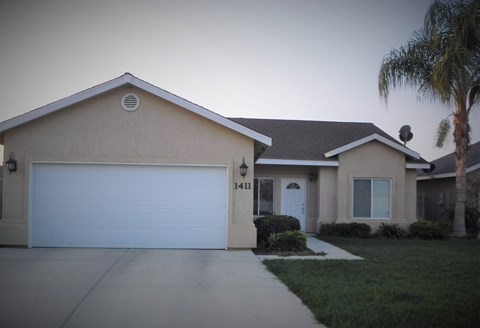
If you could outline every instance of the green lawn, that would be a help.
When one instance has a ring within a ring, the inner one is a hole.
[[[264,262],[268,269],[280,278],[312,311],[320,322],[331,328],[340,327],[436,327],[480,327],[480,240],[427,241],[413,240],[350,239],[331,237],[324,240],[365,258],[365,261],[313,260],[269,260]]]

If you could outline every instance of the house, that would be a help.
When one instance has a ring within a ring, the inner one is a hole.
[[[232,118],[232,120],[261,133],[272,137],[273,143],[255,162],[254,191],[254,215],[260,216],[270,213],[289,214],[299,219],[303,230],[309,232],[317,232],[322,223],[348,223],[352,222],[367,223],[375,229],[382,223],[397,224],[405,228],[415,221],[416,187],[415,189],[416,168],[425,168],[429,165],[415,152],[405,147],[372,123],[333,122]]]
[[[244,119],[228,119],[126,73],[122,76],[42,107],[0,123],[0,142],[4,147],[4,159],[12,155],[17,165],[13,172],[3,177],[3,210],[0,222],[0,244],[37,247],[207,248],[218,249],[255,247],[257,234],[252,217],[269,213],[285,213],[299,218],[303,230],[314,232],[323,222],[365,222],[375,227],[384,222],[407,225],[415,220],[416,184],[416,169],[429,167],[418,154],[402,145],[372,124]]]
[[[454,210],[455,202],[455,181],[456,177],[455,168],[455,155],[453,152],[431,162],[433,170],[417,170],[418,207],[417,214],[418,218],[433,220],[448,220],[449,212]],[[480,209],[480,141],[471,145],[467,153],[467,184],[466,195],[467,206]]]

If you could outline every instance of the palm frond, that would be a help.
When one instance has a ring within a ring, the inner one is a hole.
[[[422,97],[439,100],[444,103],[456,102],[461,101],[465,103],[470,89],[474,86],[480,84],[480,0],[461,1],[435,0],[429,8],[426,15],[423,28],[417,31],[406,45],[391,51],[384,59],[380,68],[378,84],[380,95],[386,102],[391,89],[409,85],[415,87]]]
[[[451,128],[450,120],[448,118],[444,119],[440,122],[436,132],[435,142],[435,146],[438,148],[442,148],[444,145],[449,132]]]

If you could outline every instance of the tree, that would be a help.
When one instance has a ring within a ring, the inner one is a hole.
[[[453,228],[453,236],[460,237],[466,236],[465,223],[466,175],[467,152],[470,139],[469,114],[480,96],[480,0],[461,1],[443,0],[435,0],[430,6],[426,14],[423,27],[415,32],[407,44],[397,49],[392,50],[383,60],[379,73],[378,84],[380,94],[387,103],[390,90],[398,87],[413,86],[417,91],[419,96],[432,100],[438,100],[455,108],[452,113],[454,130],[456,185],[456,193],[455,212]],[[449,130],[450,124],[449,116],[442,121],[437,132],[437,146],[441,147]]]

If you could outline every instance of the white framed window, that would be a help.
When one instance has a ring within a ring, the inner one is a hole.
[[[353,178],[353,218],[389,219],[391,218],[391,179],[379,178]]]
[[[273,196],[274,178],[254,178],[254,210],[253,214],[256,216],[261,216],[266,215],[273,214]]]

